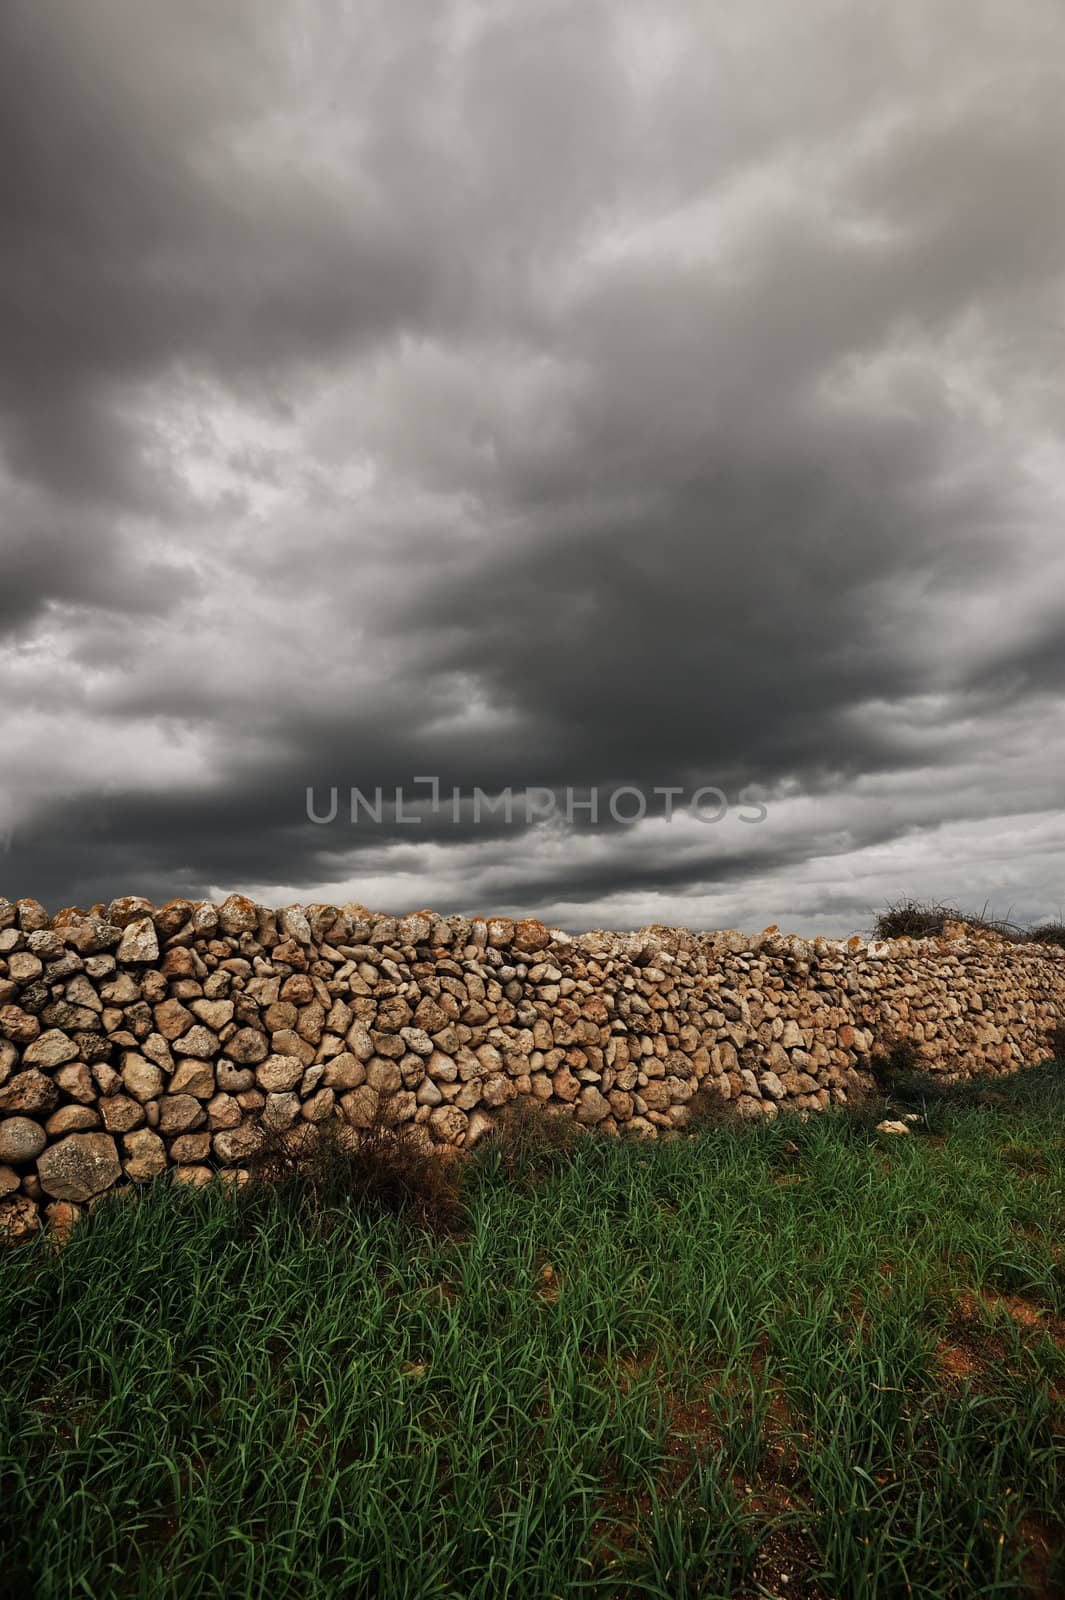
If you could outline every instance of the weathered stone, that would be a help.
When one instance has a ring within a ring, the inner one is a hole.
[[[600,1122],[612,1112],[610,1104],[593,1084],[586,1084],[580,1092],[575,1117],[578,1122],[585,1124],[592,1124]]]
[[[0,1165],[0,1199],[6,1198],[20,1189],[21,1180],[19,1174],[9,1165]]]
[[[249,1026],[240,1029],[225,1042],[224,1054],[232,1060],[243,1066],[254,1066],[264,1061],[269,1053],[269,1047],[265,1034]]]
[[[226,1026],[232,1020],[234,1013],[234,1003],[227,999],[195,999],[190,1002],[190,1009],[201,1023],[216,1033]]]
[[[268,1092],[266,1105],[262,1113],[262,1123],[264,1127],[277,1131],[289,1128],[298,1117],[300,1112],[300,1099],[295,1092]]]
[[[95,1100],[98,1090],[86,1063],[78,1061],[60,1067],[53,1075],[53,1080],[59,1090],[65,1095],[84,1105],[89,1105]]]
[[[242,1122],[244,1113],[242,1107],[234,1097],[226,1093],[218,1093],[208,1102],[207,1109],[208,1127],[213,1131],[220,1129],[237,1127]]]
[[[238,935],[245,932],[254,933],[258,927],[258,914],[254,903],[248,897],[238,894],[231,894],[217,909],[218,924],[223,932],[230,935]]]
[[[429,1124],[433,1134],[438,1141],[453,1145],[468,1127],[468,1118],[461,1110],[452,1105],[442,1105],[430,1111]]]
[[[179,1063],[169,1084],[169,1093],[173,1095],[187,1094],[202,1100],[209,1100],[216,1091],[214,1072],[209,1062],[193,1058],[186,1058]]]
[[[136,1131],[126,1133],[123,1137],[123,1147],[125,1154],[123,1170],[127,1178],[135,1182],[144,1182],[160,1175],[166,1169],[167,1161],[166,1150],[162,1139],[154,1132],[147,1128],[141,1128]]]
[[[192,1165],[194,1166],[178,1166],[174,1168],[174,1179],[179,1182],[191,1184],[196,1187],[203,1187],[211,1182],[214,1175],[209,1167]]]
[[[211,1147],[211,1136],[208,1131],[177,1136],[172,1142],[169,1151],[170,1160],[176,1163],[201,1163],[209,1159]]]
[[[254,1071],[244,1067],[235,1067],[229,1062],[223,1059],[216,1064],[215,1075],[219,1089],[227,1093],[238,1093],[253,1088],[255,1081]]]
[[[262,1145],[263,1134],[258,1127],[245,1125],[240,1127],[217,1131],[212,1138],[212,1148],[216,1156],[222,1161],[230,1164],[246,1160],[255,1154]]]
[[[126,1052],[120,1074],[126,1091],[135,1099],[142,1103],[155,1098],[162,1092],[164,1081],[163,1074],[159,1067],[136,1052]]]
[[[270,1093],[284,1092],[293,1089],[302,1076],[305,1064],[300,1056],[274,1054],[256,1068],[255,1075],[256,1082],[263,1091]]]
[[[339,1103],[343,1114],[349,1124],[355,1127],[369,1127],[377,1114],[380,1098],[377,1091],[367,1084],[342,1095]]]
[[[206,1116],[203,1105],[194,1097],[188,1094],[180,1094],[175,1096],[165,1095],[159,1103],[159,1129],[166,1134],[178,1134],[187,1132],[199,1127],[204,1123]]]
[[[50,1115],[45,1125],[45,1131],[50,1138],[56,1138],[71,1132],[84,1131],[100,1127],[100,1115],[91,1105],[74,1104],[61,1106]]]
[[[27,985],[40,977],[43,971],[43,964],[38,956],[28,951],[15,951],[8,959],[8,974],[20,986]]]
[[[39,1207],[36,1202],[26,1195],[18,1195],[0,1201],[0,1243],[15,1243],[30,1239],[40,1231]]]
[[[0,1034],[18,1045],[31,1045],[41,1033],[41,1025],[36,1015],[29,1013],[17,1004],[10,1003],[0,1006]]]
[[[0,1090],[0,1115],[47,1114],[55,1108],[59,1099],[59,1092],[52,1079],[34,1068],[14,1074]]]
[[[24,1065],[52,1069],[76,1058],[78,1054],[77,1047],[66,1035],[58,1030],[53,1029],[42,1034],[27,1046],[23,1056]]]
[[[155,962],[159,956],[158,939],[154,923],[149,915],[132,921],[124,928],[116,953],[117,961],[141,964]]]
[[[144,1109],[139,1102],[119,1093],[118,1095],[102,1097],[98,1103],[104,1126],[109,1132],[125,1133],[142,1125],[145,1119]]]
[[[325,1063],[323,1076],[325,1085],[335,1090],[350,1090],[358,1087],[366,1081],[366,1065],[350,1052],[346,1052],[333,1057]]]
[[[81,1202],[111,1187],[121,1175],[121,1167],[114,1138],[102,1131],[71,1134],[46,1149],[37,1159],[37,1174],[44,1192],[54,1198]]]
[[[201,1024],[197,1024],[171,1043],[175,1055],[194,1057],[203,1060],[211,1060],[220,1051],[220,1042],[215,1034]]]
[[[366,1083],[381,1094],[389,1094],[399,1089],[402,1084],[402,1076],[399,1068],[394,1061],[374,1056],[366,1066]]]
[[[0,1121],[0,1163],[25,1163],[36,1159],[47,1143],[45,1132],[35,1121],[23,1116],[13,1116]]]

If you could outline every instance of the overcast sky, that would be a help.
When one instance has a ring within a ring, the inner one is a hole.
[[[83,906],[126,892],[365,902],[375,909],[529,913],[571,929],[672,924],[848,934],[899,895],[938,896],[1032,920],[1065,911],[1065,537],[1065,13],[1059,0],[561,0],[288,0],[2,0],[0,21],[0,892]],[[558,790],[560,815],[536,819],[472,816],[472,790]],[[417,823],[349,817],[351,786],[404,790]],[[460,811],[417,809],[419,775],[462,790]],[[693,816],[685,798],[702,784],[722,789],[729,809],[717,823]],[[606,802],[623,785],[647,796],[644,821],[614,823]],[[324,815],[333,785],[341,803],[332,825],[309,820],[307,790]],[[604,821],[564,809],[597,787]],[[682,788],[670,821],[655,787]]]

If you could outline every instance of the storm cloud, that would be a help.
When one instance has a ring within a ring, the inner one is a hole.
[[[6,0],[0,27],[0,892],[84,905],[125,892],[363,901],[390,910],[526,912],[572,928],[668,923],[850,933],[897,895],[936,896],[1037,920],[1063,912],[1060,751],[1065,722],[1065,195],[1065,19],[1056,0],[870,6],[550,0],[261,5],[248,0]],[[307,793],[416,789],[425,774],[464,797],[455,810],[313,823]],[[601,817],[474,818],[471,796],[513,788],[601,796]],[[728,814],[712,825],[653,791],[711,785],[728,795]],[[620,785],[647,795],[646,816],[622,824],[604,806]]]

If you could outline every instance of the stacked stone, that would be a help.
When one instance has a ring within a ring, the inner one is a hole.
[[[653,928],[633,934],[592,933],[575,938],[530,919],[374,915],[361,905],[266,908],[233,894],[221,905],[177,899],[160,908],[137,896],[50,916],[35,900],[0,901],[0,1230],[18,1234],[39,1227],[41,1208],[56,1221],[117,1183],[142,1183],[172,1167],[183,1182],[240,1170],[266,1128],[282,1131],[334,1119],[365,1127],[383,1100],[426,1146],[472,1147],[492,1128],[500,1108],[520,1094],[608,1133],[650,1137],[685,1126],[692,1094],[704,1080],[743,1117],[775,1116],[781,1106],[820,1111],[868,1084],[869,1053],[893,1037],[909,1038],[926,1065],[952,1075],[1009,1071],[1044,1058],[1065,996],[1065,951],[1052,946],[1006,944],[959,926],[943,939],[873,943]]]

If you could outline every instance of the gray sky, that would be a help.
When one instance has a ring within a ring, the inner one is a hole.
[[[571,928],[673,923],[849,934],[898,895],[938,896],[1035,920],[1065,911],[1065,829],[1061,820],[1065,639],[1065,14],[1059,0],[809,1],[511,0],[296,0],[277,8],[240,0],[3,0],[0,20],[0,892],[84,905],[125,892],[361,901],[383,910],[522,911]],[[636,825],[451,816],[350,824],[347,791],[411,786],[423,774],[464,790],[591,789],[641,788],[649,815]],[[717,785],[730,803],[720,823],[698,821],[684,802],[699,785]],[[342,808],[331,827],[308,820],[307,788],[323,810],[335,784]],[[684,788],[671,821],[653,788]]]

